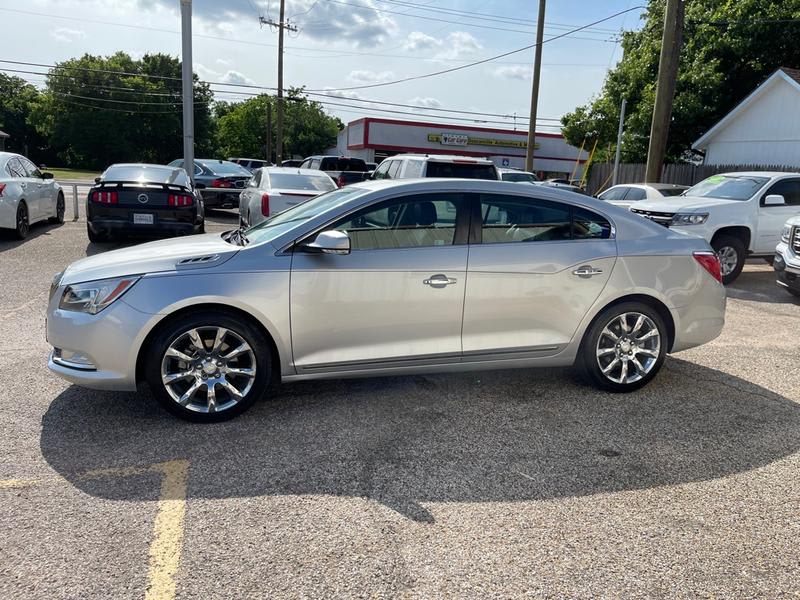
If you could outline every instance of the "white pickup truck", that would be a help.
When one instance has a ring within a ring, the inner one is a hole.
[[[800,173],[768,172],[736,172],[711,176],[692,187],[679,196],[637,202],[631,211],[673,229],[702,237],[710,243],[720,258],[723,283],[728,284],[735,280],[741,271],[747,257],[761,257],[772,261],[786,220],[800,213]]]

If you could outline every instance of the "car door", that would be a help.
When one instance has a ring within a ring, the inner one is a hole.
[[[754,247],[755,253],[773,253],[780,240],[782,229],[785,223],[790,217],[800,214],[800,178],[784,178],[774,183],[761,193],[759,200],[757,233]],[[785,205],[765,205],[765,198],[769,195],[780,195],[784,197]]]
[[[28,212],[28,217],[29,223],[33,223],[39,219],[39,200],[40,190],[34,181],[30,178],[19,157],[14,156],[9,159],[7,163],[7,168],[22,190],[21,198],[24,199]]]
[[[466,244],[469,212],[462,194],[441,192],[403,196],[373,204],[344,217],[325,228],[348,232],[352,251],[346,255],[306,253],[297,249],[293,252],[290,293],[293,356],[297,373],[347,369],[372,369],[394,365],[408,365],[420,361],[459,362],[461,354],[461,330],[468,248]]]
[[[33,202],[35,205],[35,217],[32,216],[31,221],[38,220],[54,216],[56,199],[54,193],[54,182],[52,179],[48,180],[43,179],[41,171],[28,159],[21,157],[19,160],[26,173],[29,190],[35,190],[35,198]]]
[[[471,356],[506,354],[539,356],[557,353],[571,340],[579,324],[606,284],[616,261],[616,244],[612,226],[608,219],[592,211],[566,203],[506,194],[476,194],[474,198],[464,315],[462,343],[465,361]]]
[[[263,172],[260,168],[253,172],[252,178],[246,184],[246,186],[240,194],[240,201],[239,206],[240,212],[245,222],[252,226],[258,220],[253,218],[253,214],[260,210],[260,203],[261,193],[260,188],[262,181]]]

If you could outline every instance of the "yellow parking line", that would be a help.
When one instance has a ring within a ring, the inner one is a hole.
[[[162,471],[163,476],[154,528],[154,536],[150,546],[148,584],[145,600],[171,600],[175,597],[176,589],[175,575],[179,566],[183,534],[183,526],[186,509],[187,485],[189,462],[184,460],[175,460],[153,466]]]
[[[174,460],[142,467],[108,468],[87,471],[79,475],[79,479],[90,479],[127,477],[157,472],[162,478],[152,539],[149,549],[149,565],[145,600],[174,600],[176,593],[175,575],[179,567],[182,546],[186,506],[189,460]],[[47,479],[14,479],[0,480],[0,489],[9,489],[22,488],[50,481],[61,483],[65,480],[58,478]]]

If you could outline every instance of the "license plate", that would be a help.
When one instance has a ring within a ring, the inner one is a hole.
[[[135,213],[133,215],[133,223],[136,224],[151,225],[154,223],[154,219],[153,214]]]

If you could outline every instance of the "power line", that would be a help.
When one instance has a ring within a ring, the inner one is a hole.
[[[357,86],[334,88],[333,91],[347,91],[387,86],[432,77],[457,71],[483,64],[536,47],[536,43],[517,49],[463,65],[421,75],[413,76],[393,81]],[[543,40],[542,44],[554,41],[570,35],[575,32],[583,30],[596,24],[604,22],[631,11],[645,8],[642,6],[636,6],[613,14],[609,16],[572,30]],[[315,89],[310,91],[325,91]]]

